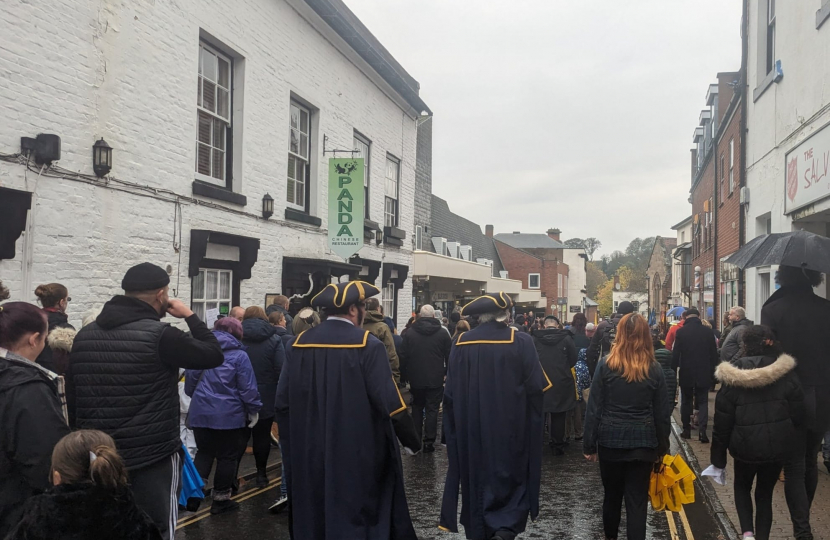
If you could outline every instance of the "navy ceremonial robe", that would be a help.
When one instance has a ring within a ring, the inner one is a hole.
[[[363,329],[357,328],[347,321],[330,319],[296,337],[287,347],[286,362],[279,381],[276,399],[276,412],[287,479],[293,538],[300,540],[417,540],[411,521],[404,492],[400,452],[391,417],[409,414],[394,380],[383,343]]]
[[[538,514],[543,427],[543,394],[551,385],[542,368],[531,336],[496,322],[489,322],[459,336],[450,356],[444,395],[443,411],[449,463],[444,493],[440,523],[442,529],[457,532],[457,512],[459,483],[462,496],[461,520],[467,539],[478,540],[488,539],[499,530],[504,529],[518,534],[525,530],[528,513],[534,520]]]

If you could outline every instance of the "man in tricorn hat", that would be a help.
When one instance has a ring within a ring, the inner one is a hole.
[[[318,326],[301,333],[288,344],[285,365],[281,373],[276,398],[276,410],[286,471],[293,539],[322,540],[326,538],[416,540],[404,492],[400,454],[396,435],[411,453],[421,450],[412,419],[394,381],[384,344],[361,327],[366,312],[365,299],[380,293],[377,288],[367,282],[354,281],[346,283],[331,284],[311,300],[312,307],[323,309],[327,319]]]
[[[457,510],[459,483],[463,500],[461,520],[467,538],[473,540],[512,540],[525,529],[528,513],[533,520],[537,516],[540,484],[543,420],[543,393],[552,386],[541,366],[531,336],[506,325],[513,301],[503,292],[478,297],[462,309],[462,316],[478,315],[480,325],[459,336],[450,356],[444,395],[444,423],[449,463],[439,528],[457,532]]]

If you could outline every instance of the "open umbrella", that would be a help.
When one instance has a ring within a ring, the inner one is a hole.
[[[733,264],[743,269],[761,266],[776,265],[791,266],[830,274],[830,238],[804,231],[794,231],[786,233],[777,233],[760,236],[753,239],[727,259],[727,263]]]
[[[680,317],[684,313],[687,308],[686,308],[682,306],[678,306],[673,308],[667,312],[667,316],[676,317]]]

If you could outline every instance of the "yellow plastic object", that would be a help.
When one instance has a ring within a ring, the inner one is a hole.
[[[652,506],[655,511],[668,510],[674,512],[680,511],[682,505],[693,503],[695,499],[694,482],[696,476],[680,455],[665,455],[661,466],[652,473],[650,480],[649,494]]]

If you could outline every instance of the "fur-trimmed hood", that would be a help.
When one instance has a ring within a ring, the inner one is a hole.
[[[733,363],[723,361],[717,368],[715,374],[718,380],[729,386],[745,388],[761,388],[771,385],[784,377],[796,367],[796,359],[787,354],[783,354],[771,363],[767,363],[769,358],[761,356],[740,358]]]
[[[71,352],[72,347],[76,333],[77,333],[74,329],[67,327],[59,327],[54,329],[48,334],[47,343],[50,348],[54,350],[60,350],[68,352]]]

